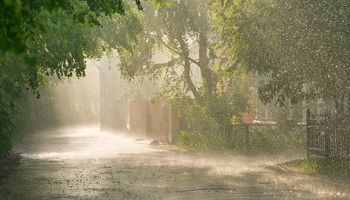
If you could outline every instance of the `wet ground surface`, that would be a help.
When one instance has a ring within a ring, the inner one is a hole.
[[[16,171],[0,182],[0,199],[37,200],[46,199],[165,199],[169,200],[176,199],[279,199],[350,199],[350,188],[343,185],[335,185],[319,178],[300,175],[276,172],[268,167],[290,160],[293,156],[281,157],[252,157],[233,155],[211,155],[182,152],[172,147],[167,146],[151,147],[145,142],[126,138],[115,133],[99,132],[96,127],[79,127],[81,128],[60,129],[38,133],[28,137],[14,150],[22,154],[23,158]]]

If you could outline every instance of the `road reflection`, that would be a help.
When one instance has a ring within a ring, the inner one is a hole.
[[[37,159],[96,159],[114,158],[124,154],[141,154],[159,152],[163,150],[150,148],[147,141],[141,142],[136,142],[135,139],[126,137],[124,133],[106,132],[99,131],[99,126],[84,126],[82,127],[73,127],[63,128],[56,130],[52,130],[42,131],[24,140],[23,144],[18,146],[16,150],[20,152],[25,152],[21,155],[28,158]]]

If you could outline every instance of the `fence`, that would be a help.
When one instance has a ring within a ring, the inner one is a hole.
[[[306,126],[302,124],[241,124],[239,125],[235,125],[228,137],[233,138],[235,134],[236,136],[238,131],[234,130],[238,128],[244,131],[242,132],[243,136],[243,140],[242,143],[246,151],[250,152],[269,151],[273,152],[278,151],[285,151],[293,149],[305,152],[306,134]]]
[[[219,147],[223,149],[231,149],[239,151],[262,153],[284,152],[292,150],[299,153],[306,153],[306,124],[237,124],[232,126],[218,125],[213,126],[208,124],[208,125],[198,130],[188,130],[191,135],[187,136],[188,138],[186,142],[190,144],[192,139],[193,140],[197,141],[198,145],[201,144],[207,148],[217,149]]]
[[[330,161],[339,161],[350,160],[350,119],[349,115],[337,115],[329,113],[325,114],[312,114],[308,109],[307,114],[307,152],[309,157],[319,158],[324,159]]]

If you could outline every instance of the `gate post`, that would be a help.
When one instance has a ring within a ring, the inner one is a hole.
[[[310,110],[308,107],[306,114],[306,124],[307,140],[307,156],[309,159],[310,155],[309,149],[311,145],[310,144],[311,140],[310,131]]]
[[[325,142],[324,146],[325,150],[325,159],[327,162],[330,161],[330,131],[335,127],[330,127],[334,124],[331,124],[331,121],[333,121],[329,119],[331,115],[328,112],[325,116],[324,124],[325,128]]]
[[[245,124],[245,129],[244,127],[245,131],[245,142],[246,146],[245,144],[246,150],[246,152],[248,152],[252,149],[250,149],[250,145],[249,136],[250,138],[249,131],[249,124]]]

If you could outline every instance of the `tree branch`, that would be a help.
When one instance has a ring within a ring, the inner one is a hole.
[[[190,90],[194,96],[196,100],[199,100],[200,98],[200,96],[198,92],[196,87],[193,82],[190,74],[190,68],[189,66],[185,64],[184,67],[184,77],[187,84]]]
[[[162,40],[159,41],[167,48],[177,54],[181,56],[184,56],[182,53],[171,47]],[[197,61],[188,56],[185,57],[188,59],[193,63],[199,66],[200,66],[200,65],[199,61]]]
[[[174,48],[171,47],[165,42],[161,39],[158,41],[167,48],[177,54],[181,56],[184,56],[183,53],[182,53]],[[191,62],[199,66],[200,66],[200,65],[199,61],[197,61],[194,59],[188,56],[186,56]],[[155,38],[157,37],[151,34],[148,35]]]
[[[175,61],[177,60],[173,59],[169,61],[164,63],[154,63],[153,66],[156,67],[169,67],[175,64],[177,62]]]

